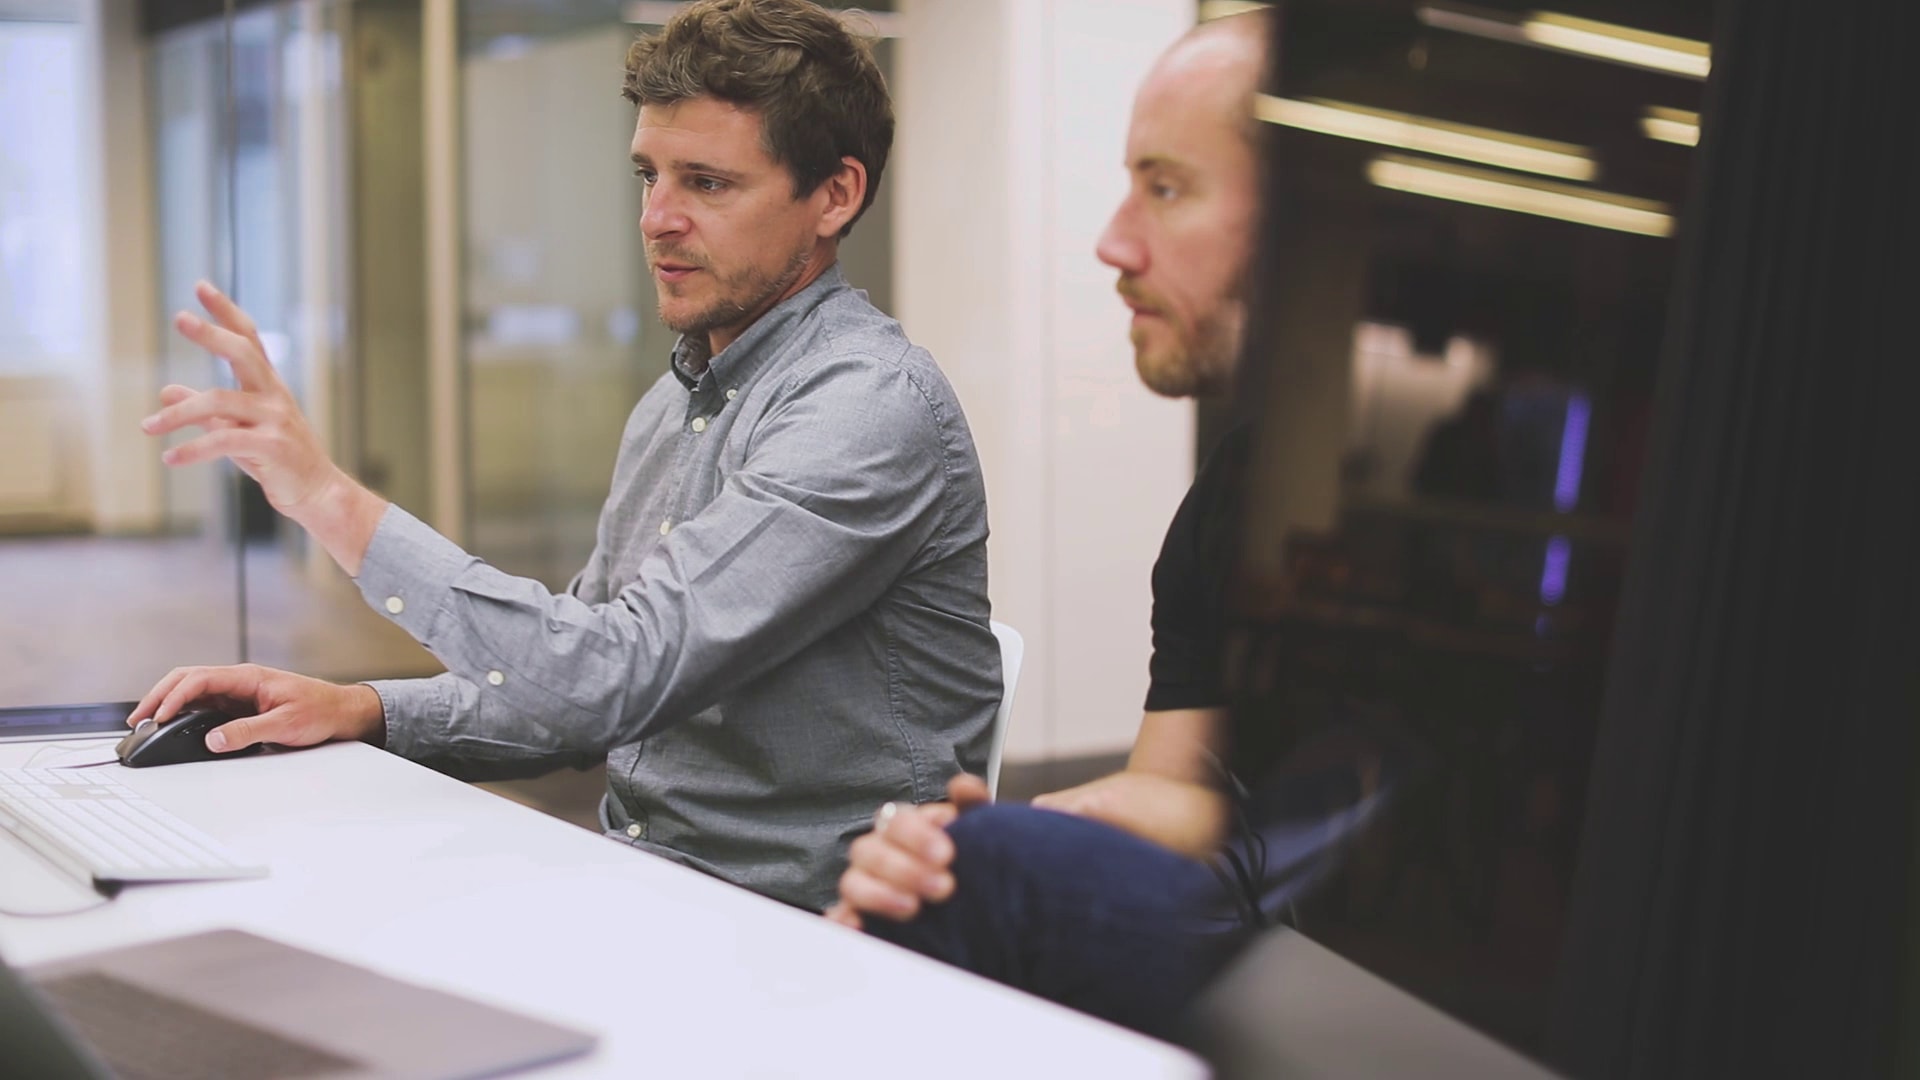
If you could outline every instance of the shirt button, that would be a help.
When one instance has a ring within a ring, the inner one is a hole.
[[[727,400],[732,400],[736,397],[738,392],[737,388],[730,388],[725,391],[725,396]]]
[[[397,596],[390,596],[385,601],[385,607],[388,612],[394,615],[397,615],[403,612],[405,605],[403,600]]]
[[[696,417],[691,422],[691,428],[694,433],[703,433],[707,426],[707,420],[703,417]]]
[[[499,686],[503,684],[505,680],[504,674],[498,670],[492,670],[487,673],[486,679],[489,684],[495,686]]]
[[[671,519],[662,522],[659,528],[660,535],[664,536],[670,533],[672,526]]]
[[[628,837],[636,839],[640,837],[642,833],[642,826],[636,823],[629,825],[625,831]]]

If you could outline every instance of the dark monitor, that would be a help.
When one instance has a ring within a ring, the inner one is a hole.
[[[0,742],[95,738],[111,735],[123,735],[127,728],[127,719],[136,707],[137,702],[125,701],[93,704],[35,707],[0,707]]]

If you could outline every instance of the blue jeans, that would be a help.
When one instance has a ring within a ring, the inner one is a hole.
[[[995,804],[966,812],[947,828],[955,847],[956,894],[903,925],[869,915],[864,922],[872,935],[1105,1019],[1160,1037],[1176,1036],[1184,1009],[1262,926],[1272,924],[1334,869],[1351,840],[1374,819],[1418,759],[1409,751],[1352,726],[1310,742],[1237,802],[1239,826],[1222,852],[1207,862],[1195,861],[1100,822],[1017,804]]]
[[[918,918],[903,924],[868,915],[864,923],[873,935],[1081,1011],[1154,1035],[1171,1035],[1184,1008],[1255,932],[1230,888],[1211,865],[1188,859],[1102,823],[1023,805],[1001,804],[967,811],[947,829],[955,845],[956,892],[946,903],[926,906]]]

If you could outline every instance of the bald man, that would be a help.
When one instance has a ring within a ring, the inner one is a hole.
[[[1204,465],[1170,526],[1155,568],[1151,682],[1136,742],[1125,770],[1085,785],[1042,796],[1028,806],[989,806],[985,784],[975,776],[956,777],[947,804],[882,806],[873,832],[855,842],[830,918],[987,976],[1140,1030],[1165,1033],[1183,1005],[1261,923],[1257,885],[1234,873],[1225,846],[1232,814],[1226,699],[1218,674],[1220,607],[1247,439],[1244,430],[1231,435]],[[1258,224],[1258,175],[1250,105],[1264,66],[1269,19],[1257,14],[1204,23],[1160,56],[1136,95],[1125,151],[1131,188],[1098,241],[1097,256],[1119,274],[1118,289],[1130,310],[1136,370],[1149,389],[1174,398],[1230,390],[1245,314],[1243,287]]]

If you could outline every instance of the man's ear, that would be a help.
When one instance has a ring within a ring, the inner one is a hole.
[[[826,197],[825,208],[816,230],[818,236],[822,238],[836,237],[860,212],[864,204],[867,190],[868,178],[864,164],[852,156],[843,156],[840,169],[824,181],[819,190]]]

